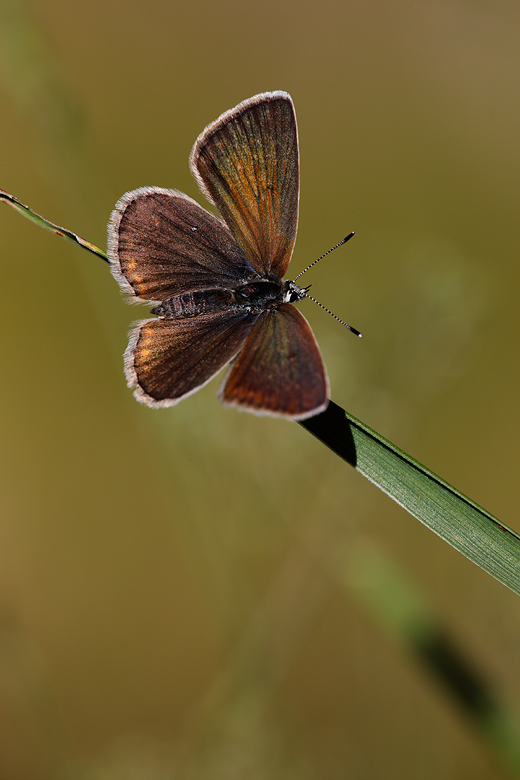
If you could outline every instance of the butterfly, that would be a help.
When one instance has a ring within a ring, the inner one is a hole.
[[[127,381],[138,400],[152,407],[172,406],[201,388],[229,363],[218,395],[222,404],[258,414],[301,420],[324,411],[328,403],[328,382],[325,366],[309,323],[293,304],[306,297],[306,289],[291,281],[284,281],[296,238],[299,200],[299,155],[297,125],[293,101],[287,92],[275,91],[254,96],[226,112],[205,128],[195,143],[190,156],[190,168],[203,194],[218,209],[219,219],[180,191],[147,186],[127,193],[117,202],[108,226],[108,251],[113,275],[133,301],[154,303],[151,313],[157,316],[135,324],[124,356]]]

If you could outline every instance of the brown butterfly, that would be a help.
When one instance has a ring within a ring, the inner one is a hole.
[[[299,157],[296,119],[292,99],[287,93],[279,91],[256,95],[221,115],[198,138],[190,155],[190,168],[206,198],[218,208],[219,220],[182,192],[148,186],[125,194],[117,203],[108,225],[108,250],[113,274],[123,289],[137,301],[153,302],[155,318],[140,322],[132,332],[125,355],[126,377],[138,400],[155,407],[172,405],[198,390],[231,361],[218,395],[221,403],[254,413],[304,419],[323,411],[329,403],[327,373],[312,330],[304,317],[292,304],[306,297],[306,290],[291,281],[282,281],[290,260],[297,232],[299,192]]]

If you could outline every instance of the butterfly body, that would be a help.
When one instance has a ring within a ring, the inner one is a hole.
[[[299,162],[296,120],[292,100],[286,92],[263,93],[241,103],[208,126],[198,138],[191,153],[190,167],[202,191],[219,210],[220,220],[179,191],[147,186],[128,193],[119,200],[110,220],[108,249],[113,275],[133,300],[152,302],[156,318],[143,321],[133,330],[125,356],[126,377],[138,400],[152,406],[170,406],[204,386],[226,364],[231,363],[218,396],[223,404],[255,413],[301,419],[323,411],[327,405],[328,385],[326,372],[315,338],[305,318],[292,304],[305,298],[306,290],[284,279],[296,237],[299,193]]]
[[[184,293],[167,299],[151,309],[151,313],[167,319],[179,319],[197,316],[202,314],[234,309],[238,312],[259,314],[284,302],[294,302],[305,297],[305,291],[293,282],[276,279],[260,279],[250,281],[231,289],[223,289],[201,290]]]

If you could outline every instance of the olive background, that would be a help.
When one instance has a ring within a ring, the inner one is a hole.
[[[217,404],[218,379],[174,408],[153,411],[138,404],[126,386],[121,363],[129,328],[148,309],[126,305],[104,262],[1,207],[0,212],[1,311],[0,584],[0,778],[86,780],[190,778],[329,780],[419,777],[423,780],[513,777],[494,748],[394,631],[358,584],[375,560],[392,570],[512,716],[520,720],[520,600],[445,544],[295,423],[238,413]],[[110,211],[123,192],[145,185],[177,188],[206,205],[188,170],[188,154],[198,134],[224,111],[262,90],[285,89],[294,98],[300,135],[301,173],[300,224],[289,279],[352,230],[356,237],[305,275],[314,297],[364,333],[358,340],[309,300],[300,304],[320,343],[331,381],[331,398],[519,531],[519,251],[520,9],[506,0],[398,0],[221,2],[0,0],[0,185],[35,210],[104,248]]]

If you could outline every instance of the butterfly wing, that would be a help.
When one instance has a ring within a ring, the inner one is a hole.
[[[158,302],[179,294],[195,290],[219,287],[230,287],[257,276],[252,266],[248,263],[227,226],[181,192],[153,187],[144,187],[125,194],[117,203],[108,224],[108,250],[113,274],[123,289],[135,299]]]
[[[254,413],[302,419],[323,411],[328,404],[328,382],[325,368],[317,343],[310,327],[303,315],[292,304],[282,304],[278,307],[262,313],[251,329],[242,349],[224,380],[219,396],[223,404],[239,407]]]
[[[286,92],[261,93],[241,103],[208,126],[195,142],[190,158],[190,167],[203,192],[214,204],[230,229],[244,254],[260,275],[273,273],[282,278],[288,266],[296,236],[298,216],[299,186],[299,161],[296,117],[291,97]]]
[[[131,334],[129,344],[125,354],[125,370],[128,383],[138,400],[150,406],[157,407],[173,405],[202,387],[225,365],[236,355],[243,345],[251,328],[258,316],[229,310],[185,319],[149,319],[139,324]]]

